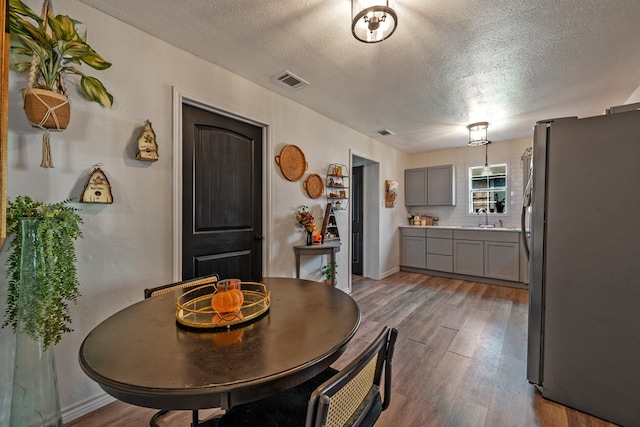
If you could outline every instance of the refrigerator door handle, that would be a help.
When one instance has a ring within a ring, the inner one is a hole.
[[[524,251],[528,261],[530,258],[530,252],[528,242],[528,234],[526,230],[526,214],[528,207],[523,205],[522,209],[521,218],[521,222],[522,238]]]

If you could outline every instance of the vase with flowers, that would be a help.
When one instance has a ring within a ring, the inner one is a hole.
[[[308,206],[302,206],[297,209],[296,215],[296,219],[299,225],[303,227],[307,234],[306,245],[312,245],[313,241],[313,232],[319,230],[315,224],[315,219],[309,210]]]

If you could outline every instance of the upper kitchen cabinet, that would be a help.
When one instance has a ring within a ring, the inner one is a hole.
[[[443,165],[423,168],[409,169],[405,170],[405,206],[455,206],[455,166],[451,165]]]

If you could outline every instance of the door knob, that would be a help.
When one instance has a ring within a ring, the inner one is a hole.
[[[263,236],[259,234],[257,235],[255,235],[254,239],[257,240],[262,240],[263,238]]]

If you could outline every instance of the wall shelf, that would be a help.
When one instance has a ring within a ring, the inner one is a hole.
[[[325,187],[328,202],[334,210],[346,210],[348,206],[349,196],[349,173],[348,169],[345,165],[337,163],[331,163],[328,168]]]
[[[339,231],[336,220],[333,206],[331,202],[329,202],[326,209],[325,214],[323,221],[323,225],[321,231],[325,243],[333,241],[340,241],[340,236]]]

